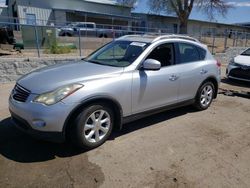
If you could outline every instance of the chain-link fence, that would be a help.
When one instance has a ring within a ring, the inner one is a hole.
[[[12,29],[15,40],[13,44],[14,52],[9,54],[0,52],[0,55],[3,54],[7,57],[52,57],[57,56],[61,57],[78,56],[86,56],[96,49],[117,38],[124,35],[137,35],[152,34],[156,35],[173,34],[173,30],[158,28],[138,27],[131,25],[127,26],[123,25],[96,24],[92,22],[78,22],[58,25],[58,26],[51,25],[51,23],[39,20],[34,23],[24,24],[20,24],[21,20],[17,20],[9,22],[0,21],[1,28],[8,28]],[[229,47],[245,47],[250,46],[250,33],[229,30],[222,33],[210,32],[197,34],[189,33],[189,35],[195,37],[208,46],[213,54],[222,52]],[[2,48],[7,46],[1,45]]]
[[[198,35],[194,36],[200,40],[200,41],[208,46],[210,50],[213,54],[219,53],[223,53],[227,48],[232,47],[249,47],[250,45],[250,33],[244,32],[235,31],[229,30],[227,30],[223,33],[216,33],[216,31],[213,33],[202,33],[197,36]]]

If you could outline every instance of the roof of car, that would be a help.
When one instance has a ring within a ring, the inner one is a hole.
[[[167,35],[160,35],[162,36],[156,35],[126,35],[119,38],[116,40],[124,40],[133,41],[149,43],[153,43],[160,40],[167,39],[180,39],[187,40],[200,43],[199,40],[196,39],[192,37],[185,35],[178,35],[174,34],[171,34]]]

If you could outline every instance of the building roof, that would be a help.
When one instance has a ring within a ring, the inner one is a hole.
[[[117,6],[119,5],[116,0],[84,0],[82,1],[97,3],[101,4],[105,4]],[[9,4],[9,0],[6,0],[6,5],[8,5]],[[122,5],[125,7],[129,7],[132,8],[130,6]]]
[[[250,27],[250,22],[244,22],[240,23],[236,23],[235,25],[241,26]]]
[[[123,5],[119,4],[116,0],[84,0],[84,1],[96,3],[103,4],[113,5],[116,6],[122,6],[132,8],[131,6],[127,5]]]
[[[108,4],[115,5],[118,3],[114,0],[85,0],[85,1],[99,3],[104,4]]]
[[[192,19],[188,19],[189,22],[203,23],[212,24],[218,25],[231,26],[236,26],[244,28],[248,28],[247,26],[235,24],[222,23],[218,22],[213,22],[200,20]],[[147,13],[142,13],[132,12],[132,15],[136,16],[141,15],[151,16],[160,17],[164,17],[170,19],[174,19],[178,21],[178,17],[176,16],[171,16],[159,14],[149,13],[145,14]]]

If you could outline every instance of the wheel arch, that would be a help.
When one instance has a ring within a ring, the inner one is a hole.
[[[197,91],[197,95],[200,88],[204,83],[208,82],[212,82],[215,88],[214,99],[218,98],[217,97],[219,86],[218,82],[216,78],[212,76],[211,76],[207,78],[200,84],[200,85]]]
[[[122,127],[122,121],[123,113],[122,108],[119,102],[115,99],[111,97],[107,96],[95,96],[97,97],[92,97],[87,99],[83,101],[72,110],[66,119],[66,120],[63,127],[63,133],[65,138],[68,138],[68,134],[72,125],[72,123],[77,116],[85,107],[95,103],[104,103],[110,105],[110,107],[112,107],[114,114],[114,127],[116,130],[120,130]]]

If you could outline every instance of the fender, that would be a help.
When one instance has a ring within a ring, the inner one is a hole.
[[[99,95],[91,97],[90,97],[84,100],[75,107],[69,114],[64,123],[63,130],[63,134],[66,139],[67,126],[68,128],[70,124],[70,123],[80,112],[84,106],[86,106],[92,103],[100,101],[101,102],[108,102],[112,103],[112,107],[114,108],[115,118],[115,127],[120,130],[122,128],[123,120],[123,112],[122,108],[120,104],[117,100],[112,97],[104,95]]]

